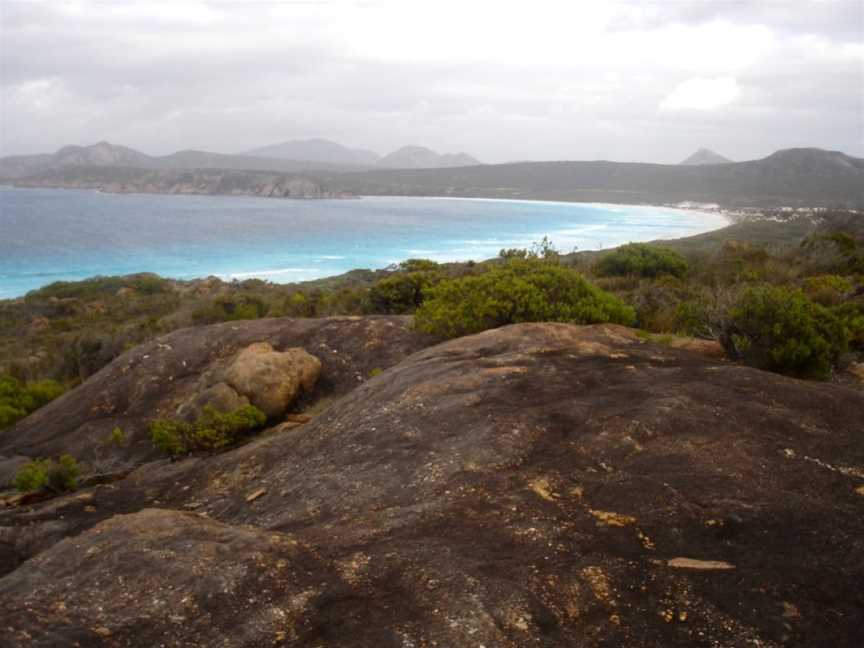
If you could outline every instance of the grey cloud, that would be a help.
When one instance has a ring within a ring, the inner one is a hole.
[[[231,153],[289,138],[319,136],[384,152],[411,142],[446,151],[465,150],[489,162],[519,159],[606,159],[674,162],[704,145],[735,159],[759,158],[781,147],[806,145],[836,148],[864,156],[864,63],[862,59],[862,5],[858,2],[797,3],[663,3],[620,5],[608,26],[609,35],[625,30],[634,50],[609,60],[589,52],[563,60],[485,62],[415,58],[408,52],[376,57],[339,40],[337,1],[320,10],[301,2],[295,18],[290,4],[212,3],[202,19],[191,10],[179,17],[171,7],[195,8],[182,2],[161,6],[130,2],[140,13],[113,15],[104,4],[83,2],[77,14],[61,3],[3,2],[0,154],[52,151],[67,143],[88,143],[105,138],[155,154],[191,147]],[[674,24],[694,30],[719,19],[734,25],[767,27],[774,37],[769,50],[723,72],[715,62],[702,71],[668,56],[655,64],[640,48],[652,32]],[[733,103],[708,110],[661,111],[662,100],[689,77],[734,76],[741,93]],[[514,51],[531,51],[529,36],[512,31]],[[477,25],[478,42],[496,26]],[[441,52],[448,53],[447,34],[441,34]],[[525,3],[525,12],[538,10],[536,3]]]

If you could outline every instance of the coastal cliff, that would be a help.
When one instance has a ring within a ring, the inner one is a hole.
[[[96,167],[89,166],[54,169],[26,178],[15,180],[13,186],[96,190],[111,193],[144,193],[210,195],[239,195],[282,198],[312,199],[347,197],[348,193],[332,190],[320,182],[298,175],[267,172],[208,169],[182,170],[154,170],[126,167]]]

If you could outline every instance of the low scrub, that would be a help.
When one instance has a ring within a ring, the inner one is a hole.
[[[17,490],[21,492],[29,492],[45,490],[58,494],[75,490],[77,486],[77,481],[80,471],[77,461],[71,455],[65,454],[56,461],[49,459],[36,459],[22,466],[17,473],[13,483]]]
[[[268,314],[270,307],[264,300],[254,295],[244,295],[239,297],[222,296],[215,298],[212,302],[193,311],[192,316],[193,322],[198,325],[216,323],[220,322],[262,318]]]
[[[200,416],[193,423],[174,419],[157,419],[150,424],[151,441],[156,448],[172,456],[180,456],[197,450],[214,451],[235,444],[251,432],[262,427],[266,423],[267,417],[262,411],[250,404],[226,413],[220,412],[211,406],[206,406]]]
[[[801,291],[778,287],[757,287],[747,289],[731,310],[725,342],[733,357],[739,357],[752,366],[780,373],[803,377],[826,378],[831,374],[832,367],[848,348],[849,333],[842,319],[827,308],[811,300]]]
[[[645,244],[627,244],[603,256],[597,265],[597,273],[602,276],[636,276],[648,278],[653,278],[665,275],[680,277],[684,276],[688,270],[688,264],[685,258],[673,250]]]
[[[23,382],[9,375],[0,375],[0,430],[8,427],[62,394],[65,390],[64,385],[52,380],[43,380],[32,382]]]
[[[440,282],[443,277],[436,262],[423,259],[411,259],[399,265],[399,271],[376,282],[369,290],[369,312],[391,315],[398,315],[415,312],[423,303],[424,296],[428,289]]]
[[[552,260],[512,257],[481,274],[444,281],[427,291],[425,301],[416,314],[416,325],[420,330],[445,337],[457,337],[513,323],[539,321],[569,322],[578,324],[605,323],[632,324],[635,319],[635,312],[615,297],[590,284],[581,274]]]

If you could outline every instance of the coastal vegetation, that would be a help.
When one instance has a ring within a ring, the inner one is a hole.
[[[592,285],[575,269],[561,264],[558,258],[517,258],[506,258],[503,263],[495,265],[479,274],[442,281],[423,292],[424,299],[416,313],[416,325],[423,331],[447,338],[458,337],[509,324],[524,322],[565,322],[578,324],[611,323],[630,325],[635,322],[635,311],[612,295]]]
[[[52,459],[35,459],[22,466],[16,474],[12,484],[21,492],[30,492],[46,490],[56,494],[76,490],[80,468],[75,458],[68,454],[63,454],[56,461]]]
[[[0,375],[0,431],[62,394],[65,390],[64,386],[56,381],[49,379],[27,382],[21,381],[10,375]]]
[[[252,431],[259,429],[266,423],[267,417],[262,411],[251,405],[246,405],[229,412],[221,412],[209,405],[204,407],[200,416],[193,422],[189,422],[177,419],[157,419],[150,424],[151,441],[156,448],[173,457],[183,455],[193,451],[215,451],[235,444]]]
[[[509,323],[526,321],[613,322],[638,327],[653,335],[686,335],[720,342],[731,359],[789,375],[838,379],[844,366],[861,359],[864,352],[864,220],[855,211],[825,211],[812,218],[772,218],[735,224],[717,231],[681,240],[629,245],[610,251],[561,254],[547,240],[528,250],[503,250],[499,258],[480,263],[439,263],[415,258],[379,271],[362,270],[314,282],[280,285],[258,280],[225,282],[213,277],[184,283],[147,274],[55,283],[17,299],[0,302],[0,392],[0,426],[7,425],[92,374],[135,345],[186,326],[268,317],[321,317],[334,315],[415,314],[418,328],[447,338]]]

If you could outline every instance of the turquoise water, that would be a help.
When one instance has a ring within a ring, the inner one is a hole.
[[[178,279],[216,275],[226,279],[262,278],[278,283],[308,280],[337,274],[356,268],[381,268],[408,258],[424,257],[439,261],[480,260],[496,256],[501,248],[525,247],[547,235],[559,250],[608,248],[626,242],[687,236],[724,226],[721,216],[662,208],[525,201],[383,197],[342,200],[299,201],[248,197],[178,196],[143,194],[105,194],[92,191],[0,188],[0,298],[13,297],[55,281],[147,271]]]

